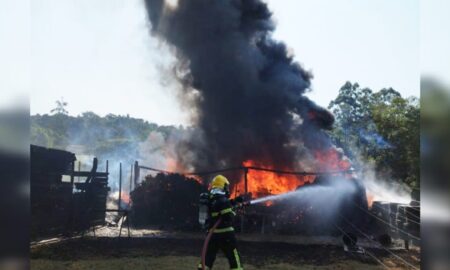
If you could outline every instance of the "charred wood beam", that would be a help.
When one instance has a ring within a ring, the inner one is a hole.
[[[133,185],[132,187],[133,179],[133,167],[135,166],[131,165],[130,174],[130,180],[129,193],[131,193],[132,189]]]
[[[134,187],[136,188],[138,184],[138,182],[140,175],[140,167],[138,161],[135,161],[134,166]]]
[[[119,170],[119,191],[118,206],[118,210],[122,209],[121,208],[121,201],[122,185],[122,163],[120,163]]]

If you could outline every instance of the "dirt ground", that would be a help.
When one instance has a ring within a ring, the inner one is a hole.
[[[103,237],[97,238],[86,237],[48,244],[33,246],[31,250],[31,269],[68,269],[73,270],[96,269],[100,270],[133,269],[195,269],[199,261],[199,256],[202,245],[202,239],[196,238],[119,238]],[[384,269],[381,265],[366,255],[354,254],[345,252],[341,246],[324,244],[298,244],[278,242],[260,242],[240,240],[239,247],[245,269],[266,269],[270,270],[289,269]],[[409,269],[403,263],[382,249],[367,249],[391,269]],[[420,263],[420,251],[416,249],[411,251],[395,250],[395,254],[403,258],[418,268]],[[217,260],[214,269],[228,269],[228,264],[221,254]]]

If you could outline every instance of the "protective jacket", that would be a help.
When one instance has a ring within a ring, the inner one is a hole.
[[[234,231],[233,224],[233,219],[236,214],[233,209],[233,203],[227,197],[223,191],[214,189],[210,193],[210,200],[208,228],[211,229],[220,217],[221,222],[213,233],[220,233]]]
[[[210,199],[208,225],[208,231],[211,230],[215,223],[220,219],[221,221],[215,230],[214,230],[206,252],[205,263],[208,269],[211,269],[214,263],[218,251],[222,250],[229,262],[230,269],[235,270],[242,270],[241,258],[237,250],[236,239],[233,224],[233,219],[236,214],[233,209],[234,202],[228,198],[223,190],[217,189],[211,189],[209,196]],[[202,266],[200,262],[198,269],[201,270]]]

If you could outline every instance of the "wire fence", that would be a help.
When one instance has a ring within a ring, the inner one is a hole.
[[[353,202],[352,202],[356,207],[365,213],[373,217],[387,225],[396,230],[403,233],[411,238],[419,241],[421,240],[420,238],[415,236],[396,226],[395,226],[389,222],[388,222],[381,218],[366,210],[360,206]]]
[[[413,269],[417,270],[420,268],[415,267],[415,266],[408,262],[403,258],[399,256],[390,250],[385,247],[381,245],[380,245],[367,234],[365,233],[355,225],[343,216],[339,214],[340,217],[349,225],[363,236],[368,240],[373,243],[374,243],[390,254],[394,257],[399,260],[406,265]]]
[[[407,217],[406,214],[402,214],[402,213],[397,211],[396,214],[396,216],[400,216],[402,218],[406,220],[409,220],[407,221],[415,224],[420,225],[420,217],[417,216],[412,213],[409,213],[407,214],[419,221],[412,220],[412,219]],[[374,204],[375,207],[381,210],[384,210],[380,205]]]
[[[364,249],[365,254],[369,255],[372,259],[373,259],[379,264],[385,268],[387,269],[391,269],[378,258],[372,253]],[[342,234],[346,236],[350,239],[353,238],[335,223],[334,225]]]

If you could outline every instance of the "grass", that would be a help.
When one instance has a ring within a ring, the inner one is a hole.
[[[103,237],[97,238],[76,239],[34,246],[31,249],[31,269],[60,270],[66,269],[71,270],[119,270],[160,269],[164,270],[195,269],[200,261],[198,255],[203,244],[202,239],[192,238],[127,238],[119,239]],[[267,240],[262,242],[243,240],[239,241],[239,247],[246,270],[260,269],[273,270],[313,269],[322,270],[366,269],[371,270],[383,269],[372,258],[362,254],[346,253],[342,247],[324,244],[320,245],[316,244],[301,245],[297,244],[276,242]],[[369,250],[390,269],[409,269],[405,264],[381,250],[373,249]],[[420,250],[394,250],[396,254],[419,268],[420,262]],[[228,263],[220,252],[214,270],[220,270],[229,269]]]
[[[43,259],[31,259],[31,269],[34,270],[89,270],[147,270],[154,269],[169,270],[192,269],[196,269],[199,259],[192,256],[165,256],[161,257],[133,257],[102,259],[95,259],[71,261],[63,261]],[[291,270],[298,269],[311,270],[315,269],[320,270],[341,270],[346,269],[353,270],[360,269],[375,270],[382,269],[381,267],[364,264],[353,261],[341,261],[341,262],[328,265],[319,266],[307,265],[277,264],[270,264],[262,266],[244,265],[246,270],[254,270],[258,269],[273,270]],[[214,270],[224,270],[229,269],[227,261],[223,258],[219,257],[215,264]]]

